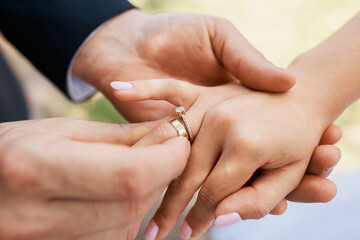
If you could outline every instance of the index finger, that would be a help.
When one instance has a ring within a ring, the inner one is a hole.
[[[123,144],[131,146],[154,129],[160,122],[156,121],[139,123],[126,124],[108,123],[89,121],[72,118],[61,118],[53,118],[6,123],[2,124],[0,128],[0,136],[12,130],[11,138],[15,138],[30,134],[48,134],[65,137],[79,141],[90,142],[102,142],[118,144]]]
[[[22,152],[28,156],[28,159],[13,163],[7,170],[9,174],[17,173],[22,174],[24,179],[39,183],[30,190],[42,193],[48,198],[61,198],[103,200],[112,200],[136,198],[146,195],[155,189],[168,184],[173,179],[180,175],[185,166],[190,150],[189,142],[182,137],[172,139],[162,144],[157,145],[131,148],[126,146],[113,144],[82,142],[72,140],[55,138],[41,135],[34,136],[21,138]],[[28,171],[24,171],[24,166],[28,166]]]

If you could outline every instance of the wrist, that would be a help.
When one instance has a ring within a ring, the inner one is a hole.
[[[88,40],[80,50],[73,64],[72,73],[75,78],[81,79],[100,90],[107,89],[110,82],[114,80],[115,77],[122,77],[119,76],[121,64],[128,56],[128,51],[133,48],[134,35],[137,32],[133,29],[139,29],[138,25],[142,23],[145,17],[150,16],[136,9],[131,9],[120,14],[110,19],[101,26]],[[113,65],[116,64],[116,69]]]
[[[312,117],[319,122],[323,129],[325,128],[330,124],[341,114],[352,101],[351,95],[345,95],[338,86],[337,79],[331,77],[328,71],[323,70],[318,66],[322,63],[316,62],[316,57],[315,57],[309,52],[298,57],[288,68],[289,71],[295,75],[297,79],[297,83],[294,88],[290,91],[297,99],[303,105],[307,108]]]

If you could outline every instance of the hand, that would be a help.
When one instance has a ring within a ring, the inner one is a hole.
[[[209,88],[190,85],[183,82],[172,80],[150,80],[132,82],[133,86],[131,90],[114,92],[115,96],[124,101],[133,101],[149,99],[165,99],[176,105],[182,105],[189,109],[187,114],[194,132],[198,135],[193,145],[193,149],[187,166],[183,174],[170,185],[160,208],[154,217],[154,221],[160,228],[157,238],[163,238],[176,222],[178,217],[201,184],[206,180],[200,192],[197,202],[188,215],[183,234],[184,238],[198,235],[207,228],[213,219],[215,208],[217,216],[232,212],[236,212],[237,219],[257,218],[262,217],[268,213],[279,214],[286,210],[286,201],[282,200],[286,195],[291,200],[309,202],[319,202],[332,200],[336,193],[336,187],[332,182],[318,175],[325,176],[340,158],[340,150],[333,146],[320,146],[314,152],[311,163],[304,178],[302,179],[313,149],[319,141],[320,136],[310,135],[324,130],[314,128],[309,135],[297,134],[293,131],[299,131],[304,123],[310,122],[308,115],[298,102],[299,98],[290,93],[280,96],[251,92],[239,86],[224,86]],[[333,144],[341,137],[341,132],[332,125],[321,139],[321,144]],[[150,142],[159,135],[156,131],[139,142]],[[261,173],[244,187],[257,168],[261,168]],[[204,119],[200,116],[207,110]],[[298,140],[298,144],[287,144]],[[316,115],[312,115],[312,120],[316,120]],[[304,145],[308,150],[300,150]],[[163,126],[171,126],[167,122]],[[221,225],[221,221],[217,221],[217,225]],[[286,109],[286,114],[281,113]],[[268,136],[273,136],[270,141]],[[221,154],[220,160],[216,159]],[[187,98],[183,99],[186,94]]]
[[[113,96],[109,88],[109,84],[114,81],[129,81],[137,79],[147,79],[172,77],[200,85],[216,85],[228,82],[236,82],[240,81],[247,87],[259,90],[274,92],[284,92],[290,89],[295,83],[295,78],[284,70],[277,68],[270,63],[256,50],[250,44],[237,30],[232,24],[223,19],[207,16],[189,14],[167,13],[152,15],[143,13],[138,10],[130,10],[114,18],[107,23],[101,29],[82,49],[74,64],[73,72],[77,77],[86,81],[95,86],[107,96],[121,113],[129,120],[135,122],[153,120],[172,114],[173,109],[170,104],[163,102],[154,103],[150,101],[134,103],[126,103],[117,101]]]
[[[29,239],[96,239],[92,236],[106,236],[111,234],[119,239],[134,239],[142,219],[152,205],[156,201],[170,181],[179,175],[185,166],[190,150],[188,142],[185,138],[174,138],[160,145],[131,147],[142,137],[156,127],[160,123],[154,122],[126,125],[99,123],[63,118],[0,124],[0,172],[1,182],[0,191],[2,196],[0,200],[0,238],[10,240]]]

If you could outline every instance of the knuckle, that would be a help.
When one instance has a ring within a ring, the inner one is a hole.
[[[167,192],[172,194],[177,193],[186,193],[190,191],[192,191],[192,184],[188,181],[187,181],[181,177],[179,177],[175,179],[170,183],[170,185],[167,191]]]
[[[136,164],[132,164],[124,169],[124,168],[119,171],[115,172],[114,181],[114,192],[120,197],[124,197],[124,194],[128,198],[140,198],[144,196],[149,192],[147,183],[148,181],[145,170],[139,166],[138,168]]]
[[[209,210],[215,210],[216,207],[218,203],[218,199],[217,201],[214,197],[214,195],[210,189],[205,189],[203,188],[199,191],[198,200],[197,202],[200,202],[203,207]]]
[[[262,142],[261,137],[253,136],[244,136],[240,134],[237,134],[232,140],[232,150],[236,152],[240,152],[249,154],[253,156],[256,156],[259,151],[260,147],[265,145]]]
[[[171,211],[163,209],[159,209],[154,217],[156,224],[162,229],[170,229],[173,227],[180,216],[181,213],[177,213],[175,214]]]
[[[244,214],[241,216],[244,220],[249,219],[260,219],[264,217],[269,214],[271,210],[264,202],[260,200],[252,201],[250,199],[244,202],[243,210],[244,209],[248,209],[248,211]]]
[[[186,206],[195,192],[197,188],[198,184],[191,184],[192,182],[180,177],[172,181],[167,190],[164,199],[155,216],[156,221],[158,225],[166,229],[170,229],[176,222],[180,218],[181,212]],[[178,207],[174,208],[173,205],[175,201]]]
[[[176,193],[175,194],[180,192],[184,192],[185,191],[184,186],[184,181],[180,178],[182,177],[179,177],[175,179],[170,183],[168,190],[167,188],[167,194],[172,194]]]
[[[269,214],[269,213],[271,210],[266,204],[261,201],[259,201],[256,205],[255,203],[254,209],[255,217],[256,219],[260,219],[264,217]]]
[[[171,183],[166,191],[166,193],[164,199],[161,204],[155,216],[156,222],[162,227],[167,228],[171,226],[172,226],[174,218],[175,219],[177,220],[180,216],[181,212],[179,212],[177,208],[173,208],[172,204],[176,201],[181,201],[179,200],[183,199],[183,195],[179,195],[179,193],[181,193],[187,195],[187,190],[185,193],[184,186],[182,183],[182,180],[178,179],[174,179]]]
[[[234,114],[224,109],[224,108],[221,103],[217,105],[212,107],[206,112],[205,119],[209,119],[211,121],[211,125],[215,126],[216,127],[222,127],[220,128],[223,132],[223,130],[230,127],[234,124],[235,120],[233,116],[234,116]]]
[[[222,168],[222,173],[223,179],[234,179],[234,176],[237,176],[239,172],[239,168],[240,167],[236,166],[238,162],[232,161],[224,161]],[[232,183],[228,181],[223,181],[222,183],[223,187],[229,187],[229,184],[232,185]]]
[[[162,142],[173,137],[176,132],[175,131],[169,122],[165,121],[163,122],[162,122],[154,128],[154,129],[151,134],[153,139],[154,139],[154,142]]]
[[[174,217],[173,214],[162,206],[156,213],[155,217],[156,221],[156,223],[160,226],[166,228],[164,227],[168,225],[168,219],[170,219]]]

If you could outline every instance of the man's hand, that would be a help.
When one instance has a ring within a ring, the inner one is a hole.
[[[157,126],[159,122],[126,125],[99,123],[63,118],[0,124],[0,176],[1,180],[0,219],[0,239],[12,240],[49,239],[101,239],[105,236],[114,236],[118,239],[134,239],[142,219],[152,205],[156,201],[170,181],[179,175],[185,166],[190,150],[189,142],[184,138],[174,138],[160,145],[130,147]]]
[[[74,64],[74,73],[77,77],[86,81],[95,86],[109,98],[121,113],[131,121],[144,121],[158,119],[164,116],[168,116],[174,110],[169,103],[160,103],[154,104],[150,101],[138,103],[125,103],[116,101],[109,89],[110,81],[126,81],[172,77],[200,85],[216,85],[228,82],[240,82],[250,88],[264,91],[277,92],[284,92],[290,89],[295,83],[295,78],[284,70],[274,66],[245,39],[232,24],[223,19],[207,16],[188,14],[166,13],[151,15],[143,13],[138,10],[130,10],[112,19],[102,27],[100,31],[84,46]]]

